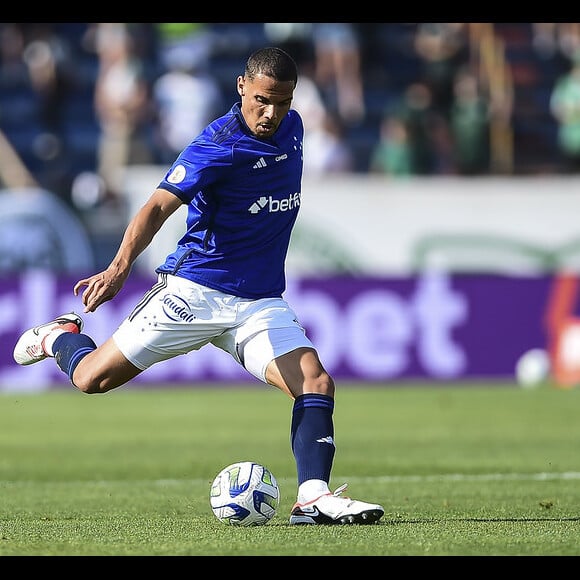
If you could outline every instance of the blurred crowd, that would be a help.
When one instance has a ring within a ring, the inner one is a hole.
[[[412,176],[565,173],[580,170],[580,26],[574,23],[0,23],[0,186],[8,188],[33,182],[55,193],[81,213],[116,201],[121,196],[123,167],[141,164],[169,165],[180,150],[211,120],[226,111],[236,101],[235,80],[251,50],[272,43],[288,50],[297,60],[301,73],[293,104],[305,121],[305,175],[316,176],[345,172],[381,174],[395,180]]]

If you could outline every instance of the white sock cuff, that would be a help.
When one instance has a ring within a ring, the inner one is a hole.
[[[42,345],[44,352],[49,356],[54,357],[54,352],[53,354],[52,348],[53,344],[57,337],[61,335],[64,332],[68,332],[65,330],[60,328],[56,328],[49,333],[43,340]]]
[[[298,503],[306,503],[315,499],[325,494],[330,493],[330,490],[327,482],[317,479],[313,479],[303,482],[298,489]]]

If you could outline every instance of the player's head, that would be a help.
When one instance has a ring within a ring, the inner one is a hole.
[[[276,47],[267,47],[258,50],[251,54],[246,63],[244,74],[237,77],[237,89],[242,101],[241,108],[242,114],[249,128],[257,138],[269,138],[275,133],[291,106],[294,91],[298,78],[298,71],[295,61],[284,51]]]

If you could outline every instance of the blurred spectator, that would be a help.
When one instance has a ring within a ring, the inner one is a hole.
[[[302,66],[302,71],[294,93],[293,106],[302,116],[305,128],[304,147],[308,152],[304,157],[304,176],[310,176],[353,171],[354,161],[352,153],[345,138],[340,120],[327,109],[316,84],[309,75],[311,69],[305,61]]]
[[[489,150],[490,114],[488,101],[480,90],[478,78],[470,69],[465,68],[458,71],[454,81],[454,98],[450,110],[450,125],[453,142],[453,156],[457,172],[462,175],[480,175],[488,172],[490,159]]]
[[[415,51],[421,60],[422,65],[421,80],[428,85],[432,93],[433,107],[441,113],[446,115],[450,109],[453,98],[453,85],[456,72],[463,65],[468,63],[469,55],[465,23],[419,23],[415,32],[414,45]]]
[[[0,87],[4,89],[9,89],[15,87],[28,86],[29,82],[28,70],[23,57],[25,42],[24,32],[21,23],[0,23]]]
[[[164,164],[173,162],[178,153],[210,122],[222,113],[225,105],[220,85],[207,71],[208,61],[207,55],[199,51],[184,51],[166,59],[166,69],[154,82],[152,89],[152,97],[156,112],[155,143],[157,154],[157,161]]]
[[[62,121],[69,94],[75,86],[74,67],[70,52],[70,48],[63,37],[56,34],[50,24],[41,23],[34,25],[33,31],[28,31],[31,37],[23,52],[23,58],[28,68],[32,87],[38,96],[40,104],[40,119],[44,129],[53,134],[57,139],[62,127]]]
[[[155,23],[157,35],[159,60],[162,67],[170,70],[187,68],[193,63],[207,63],[212,53],[213,45],[212,34],[205,23],[182,23]]]
[[[402,177],[414,175],[411,146],[409,140],[409,133],[405,124],[402,120],[395,115],[388,113],[382,117],[380,127],[379,140],[372,150],[369,168],[371,173],[378,173],[394,177]]]
[[[39,161],[38,179],[43,186],[68,200],[71,180],[71,169],[63,136],[63,124],[69,99],[76,86],[76,79],[74,65],[69,46],[65,39],[54,31],[50,23],[35,23],[29,25],[27,32],[28,41],[23,52],[23,58],[28,68],[31,86],[34,92],[38,106],[38,125],[39,133],[33,141],[33,150]]]
[[[406,89],[401,102],[394,111],[387,111],[398,116],[405,125],[408,133],[412,170],[415,175],[429,175],[448,172],[449,146],[448,132],[445,118],[433,107],[432,93],[430,87],[422,82],[411,83]]]
[[[363,121],[366,113],[365,108],[362,74],[361,49],[357,31],[352,23],[337,22],[339,23],[313,23],[312,35],[315,63],[314,80],[321,91],[324,99],[330,109],[336,111],[341,122],[347,125],[357,124]]]
[[[58,34],[51,23],[0,23],[0,126],[4,131],[4,135],[28,171],[32,171],[36,182],[63,197],[67,197],[70,184],[70,163],[63,137],[63,126],[66,108],[76,85],[75,70],[68,41]]]
[[[313,23],[303,23],[264,23],[264,32],[267,39],[274,45],[278,46],[289,53],[294,59],[298,63],[312,60],[313,52],[312,32],[313,28]]]
[[[558,143],[565,165],[565,170],[570,173],[580,171],[580,50],[576,55],[569,72],[559,77],[554,85],[550,98],[550,109],[558,124]]]
[[[310,130],[304,137],[304,147],[307,153],[304,157],[304,176],[311,176],[316,175],[323,176],[332,173],[341,173],[354,171],[354,159],[348,143],[345,138],[340,120],[333,113],[329,113],[324,116],[320,125]]]
[[[540,72],[537,84],[552,86],[555,79],[569,71],[571,60],[571,56],[579,46],[579,37],[577,30],[580,24],[562,23],[532,23],[532,52],[540,67]]]
[[[312,77],[312,65],[311,61],[299,61],[300,73],[297,85],[295,89],[292,104],[292,108],[296,109],[301,115],[304,123],[306,133],[314,129],[322,124],[325,116],[328,114],[327,108],[322,98],[321,92]]]
[[[341,124],[351,125],[361,122],[365,115],[364,95],[363,90],[361,53],[358,32],[352,23],[265,23],[264,28],[265,35],[273,43],[288,51],[299,64],[302,71],[306,65],[309,70],[308,75],[316,83],[327,109],[336,113]]]
[[[580,48],[580,23],[569,23],[559,22],[557,23],[532,23],[533,36],[532,43],[535,51],[543,60],[554,60],[558,57],[562,57],[568,62],[574,59],[576,53]]]
[[[99,65],[95,88],[95,109],[101,129],[98,157],[98,173],[103,179],[109,192],[115,195],[120,192],[122,176],[121,170],[129,164],[151,162],[151,152],[144,135],[146,122],[150,121],[151,109],[149,89],[142,61],[133,53],[133,39],[127,24],[123,23],[98,23],[95,39]]]

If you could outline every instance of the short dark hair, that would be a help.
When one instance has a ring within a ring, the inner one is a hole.
[[[245,76],[252,80],[259,74],[272,78],[280,82],[285,82],[292,81],[296,86],[298,78],[298,71],[296,63],[290,55],[280,48],[274,47],[266,47],[257,50],[251,54],[247,61],[245,68]]]

